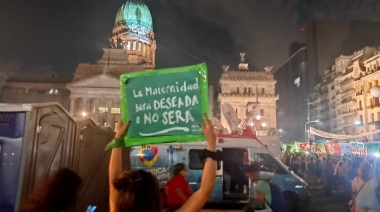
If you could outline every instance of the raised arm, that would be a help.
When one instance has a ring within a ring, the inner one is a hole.
[[[205,165],[204,164],[203,174],[199,190],[195,192],[177,212],[187,212],[191,211],[193,212],[200,211],[209,198],[212,192],[215,183],[216,173],[217,162],[210,158],[206,158]],[[215,130],[213,125],[211,121],[204,114],[205,125],[201,125],[203,131],[207,142],[207,150],[214,152],[216,152],[216,139]]]
[[[116,203],[118,196],[118,191],[114,188],[113,183],[113,182],[121,176],[123,170],[122,165],[122,147],[120,146],[112,149],[109,165],[109,198],[110,210],[111,212],[115,211]],[[124,138],[124,136],[128,128],[129,124],[129,121],[127,124],[123,124],[122,119],[120,119],[116,125],[116,133],[113,142],[118,143],[122,143]]]

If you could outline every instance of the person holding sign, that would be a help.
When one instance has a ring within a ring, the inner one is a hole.
[[[116,128],[115,138],[113,142],[114,144],[111,155],[109,166],[110,208],[110,212],[122,212],[126,211],[131,212],[161,212],[162,199],[161,199],[158,180],[150,173],[143,170],[138,170],[122,172],[122,148],[124,145],[124,137],[129,127],[129,123],[123,124],[121,119]],[[213,125],[206,115],[204,115],[204,120],[205,124],[200,125],[207,141],[206,160],[203,171],[202,182],[199,190],[193,194],[177,212],[200,211],[212,193],[216,177],[217,156],[216,155],[216,137]]]

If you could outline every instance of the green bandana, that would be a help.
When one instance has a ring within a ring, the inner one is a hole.
[[[105,150],[109,150],[113,148],[123,147],[125,146],[124,142],[124,138],[114,138],[111,142],[106,145]]]

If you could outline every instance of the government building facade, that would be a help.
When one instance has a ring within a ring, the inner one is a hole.
[[[0,102],[7,103],[32,103],[57,102],[67,109],[73,117],[78,117],[89,116],[100,125],[111,126],[117,121],[120,116],[120,75],[128,72],[141,71],[152,71],[155,67],[156,41],[154,36],[152,18],[151,14],[146,4],[141,0],[137,1],[129,0],[121,6],[117,12],[115,22],[110,39],[110,48],[103,48],[103,55],[95,64],[81,63],[76,67],[73,80],[69,83],[55,82],[58,80],[53,76],[49,76],[44,78],[40,77],[36,80],[26,82],[21,79],[13,79],[4,75],[0,76],[0,83],[1,89]]]
[[[279,97],[275,93],[275,89],[276,81],[272,72],[272,67],[266,67],[265,70],[256,71],[250,70],[247,63],[245,63],[245,53],[240,53],[241,60],[237,70],[230,70],[228,66],[223,66],[223,72],[220,81],[221,92],[219,96],[220,105],[227,103],[233,107],[239,119],[241,124],[247,124],[253,126],[256,131],[259,135],[273,135],[277,134],[276,103]],[[228,124],[222,110],[221,111],[221,124],[227,128]]]
[[[110,48],[104,48],[102,57],[95,63],[79,63],[75,71],[73,79],[69,82],[61,82],[55,75],[38,76],[32,81],[25,81],[21,78],[16,79],[5,75],[0,75],[0,103],[35,103],[58,102],[75,118],[90,117],[101,126],[113,126],[120,116],[120,75],[125,73],[139,71],[151,71],[155,69],[156,43],[153,27],[152,17],[148,7],[142,0],[128,0],[117,11],[112,33],[109,39]],[[234,107],[239,117],[243,122],[248,116],[252,118],[248,122],[258,130],[264,134],[276,129],[276,102],[278,98],[275,94],[275,81],[269,67],[262,71],[255,71],[249,70],[248,65],[245,61],[244,54],[241,54],[241,62],[237,70],[229,70],[225,68],[220,80],[219,104],[229,103]],[[214,87],[210,86],[209,90],[210,114],[218,117],[224,127],[229,128],[223,115],[219,116],[215,108],[219,108],[218,102],[214,97],[219,96],[214,92]]]

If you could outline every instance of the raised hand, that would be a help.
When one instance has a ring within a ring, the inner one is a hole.
[[[214,151],[216,150],[216,138],[215,129],[211,120],[204,114],[204,120],[205,124],[200,124],[201,127],[206,139],[208,146],[209,150]]]
[[[124,125],[121,117],[115,127],[116,132],[115,137],[116,138],[123,138],[127,131],[129,127],[130,123],[131,122],[128,122],[125,124]]]

